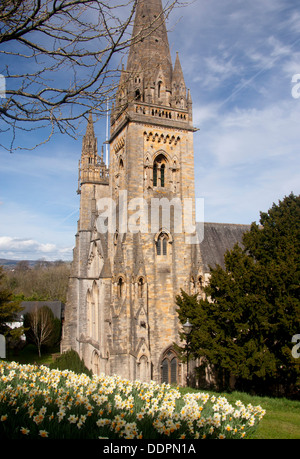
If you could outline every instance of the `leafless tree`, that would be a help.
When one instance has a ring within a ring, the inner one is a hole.
[[[43,143],[50,139],[54,133],[65,133],[76,138],[79,123],[85,118],[92,109],[97,118],[107,111],[107,101],[112,98],[119,78],[123,54],[133,41],[141,40],[141,36],[131,37],[131,25],[138,0],[1,0],[0,9],[0,76],[5,78],[5,98],[0,87],[0,137],[3,147],[9,151],[25,147],[19,144],[19,135],[32,130],[41,129],[41,139],[38,144]],[[182,3],[177,0],[167,0],[164,10],[164,16],[168,15],[173,7]],[[37,145],[33,135],[33,145],[26,147],[31,149]],[[158,24],[161,18],[155,18]]]
[[[36,308],[28,314],[29,320],[30,332],[31,338],[37,346],[39,357],[41,357],[41,349],[42,345],[49,344],[52,340],[54,330],[54,326],[53,319],[51,314],[51,310],[47,307],[42,307],[40,308]]]

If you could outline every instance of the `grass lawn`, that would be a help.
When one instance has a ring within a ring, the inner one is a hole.
[[[259,405],[266,410],[266,414],[260,422],[256,431],[252,436],[253,439],[300,439],[300,401],[288,400],[284,398],[276,398],[255,396],[240,392],[233,392],[231,393],[214,393],[217,396],[221,395],[226,397],[229,402],[233,404],[239,399],[244,405],[251,404],[255,406]],[[9,353],[7,360],[14,360],[20,363],[33,363],[45,365],[49,365],[53,361],[52,354],[43,354],[40,359],[35,346],[27,345],[24,349],[17,354]],[[195,391],[194,389],[181,388],[183,393]],[[207,392],[213,394],[209,391],[201,390],[201,392]],[[57,349],[52,351],[57,351]]]
[[[27,363],[42,365],[49,365],[53,361],[52,357],[52,353],[58,352],[60,349],[53,349],[51,353],[49,352],[42,352],[39,358],[37,347],[32,344],[27,344],[23,349],[18,351],[14,350],[14,351],[10,350],[8,351],[7,360],[10,361],[15,361],[21,364],[29,364]]]
[[[264,397],[252,397],[252,403],[255,405],[259,404],[266,410],[266,414],[258,426],[257,430],[253,436],[253,438],[260,439],[300,439],[300,402],[283,399]]]

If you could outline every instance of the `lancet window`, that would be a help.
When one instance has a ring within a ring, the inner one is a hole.
[[[161,364],[161,379],[162,383],[172,384],[178,382],[178,359],[176,353],[171,349],[169,349],[164,355]]]
[[[122,298],[124,295],[124,281],[122,277],[121,276],[118,280],[117,286],[118,298]]]
[[[144,288],[144,280],[141,276],[141,278],[139,278],[138,283],[138,296],[140,299],[143,298]]]
[[[165,156],[163,154],[159,154],[156,158],[153,165],[153,187],[165,187],[166,183],[166,173],[167,167],[166,169],[167,164],[167,160]]]
[[[158,238],[156,242],[156,252],[158,256],[165,256],[167,255],[167,251],[168,235],[165,233],[161,233]]]

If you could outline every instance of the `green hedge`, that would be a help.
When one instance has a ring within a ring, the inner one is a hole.
[[[58,358],[56,358],[54,362],[49,365],[50,369],[57,369],[61,371],[65,370],[69,370],[74,372],[78,374],[84,373],[91,377],[93,372],[87,368],[84,363],[83,359],[80,358],[77,352],[73,350],[70,350],[60,355]]]

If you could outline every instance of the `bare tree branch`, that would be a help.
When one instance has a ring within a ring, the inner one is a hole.
[[[54,327],[53,325],[53,321],[51,316],[51,312],[48,308],[44,306],[45,307],[37,308],[27,315],[29,316],[30,334],[32,339],[36,345],[38,350],[39,357],[41,357],[41,349],[42,345],[45,345],[51,342]]]
[[[0,141],[7,150],[22,148],[18,143],[18,134],[24,130],[43,129],[43,137],[39,144],[48,141],[54,133],[61,132],[76,137],[79,124],[92,110],[97,118],[106,114],[107,100],[112,100],[118,85],[121,68],[121,57],[133,41],[138,41],[144,38],[147,31],[136,37],[131,37],[131,26],[138,0],[111,0],[107,1],[83,0],[1,0],[0,11],[0,72],[6,79],[6,97],[0,99]],[[177,0],[167,0],[163,14],[167,16],[174,7],[183,4]],[[151,34],[160,23],[160,18],[155,18],[148,30]]]

